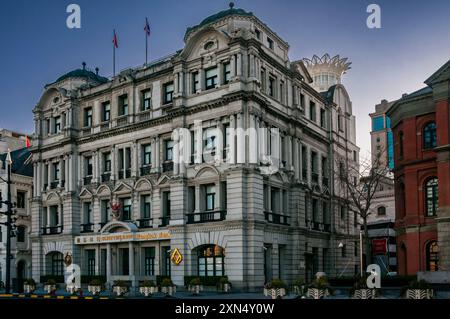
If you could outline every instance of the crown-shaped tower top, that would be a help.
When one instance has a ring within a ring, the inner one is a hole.
[[[329,54],[325,54],[321,57],[314,55],[312,59],[304,58],[303,60],[308,71],[313,79],[313,83],[312,85],[317,91],[321,92],[326,91],[332,86],[341,83],[341,79],[344,74],[350,69],[351,62],[348,62],[348,58],[342,58],[338,55],[331,58]]]

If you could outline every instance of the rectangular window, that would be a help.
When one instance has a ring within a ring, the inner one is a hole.
[[[92,157],[88,156],[90,157],[85,157],[85,176],[92,176],[93,174],[93,162]]]
[[[341,220],[344,220],[345,218],[345,207],[344,205],[340,205],[340,216]]]
[[[107,122],[110,121],[110,111],[111,113],[110,102],[108,101],[102,103],[102,120],[103,122]]]
[[[52,164],[53,168],[53,181],[59,181],[60,179],[60,172],[59,163],[54,163]]]
[[[61,117],[59,116],[57,117],[55,117],[54,120],[55,124],[54,129],[54,133],[57,134],[61,132]]]
[[[326,128],[326,113],[325,109],[322,109],[321,107],[320,112],[320,124],[322,128]]]
[[[122,219],[124,221],[130,221],[131,219],[131,212],[132,214],[131,207],[132,209],[131,202],[131,198],[121,199],[122,203],[122,214],[123,212]]]
[[[205,198],[206,196],[205,209],[206,211],[210,211],[214,210],[215,204],[215,194],[216,196],[215,189],[215,185],[213,184],[211,185],[206,185],[205,188]]]
[[[83,220],[84,224],[91,224],[92,222],[92,206],[91,202],[85,202],[83,205],[83,215],[84,213]]]
[[[119,116],[123,116],[128,115],[128,97],[126,94],[119,97]]]
[[[171,274],[171,266],[170,255],[171,249],[170,251],[170,246],[162,246],[161,249],[162,269],[162,275],[165,276],[170,276]]]
[[[25,206],[26,200],[26,192],[21,191],[17,191],[17,208],[21,209],[25,209],[26,205]],[[1,195],[0,193],[0,197],[1,199]]]
[[[269,76],[269,95],[273,97],[275,97],[275,79],[273,77]]]
[[[143,195],[141,198],[141,218],[144,219],[150,219],[151,217],[151,196],[149,195]]]
[[[173,150],[174,142],[171,140],[166,140],[165,143],[165,161],[172,161],[173,159]]]
[[[211,156],[211,157],[215,156],[216,144],[216,128],[207,128],[203,133],[203,153],[204,155],[209,154],[206,156]],[[202,159],[206,162],[209,162],[213,159],[211,158],[204,159],[206,158]]]
[[[92,107],[89,107],[84,109],[84,127],[91,127],[92,125],[92,118],[93,112]]]
[[[217,86],[218,82],[218,76],[217,67],[215,67],[207,70],[205,70],[205,86],[206,90],[215,88]]]
[[[261,91],[265,93],[266,93],[267,88],[266,87],[266,72],[264,68],[261,68]]]
[[[17,242],[22,243],[26,242],[25,241],[26,226],[18,226],[17,228],[17,232],[16,239],[17,237]],[[0,234],[1,236],[1,232]]]
[[[318,200],[314,198],[313,200],[312,198],[312,217],[314,222],[318,222],[319,220],[319,213]]]
[[[166,217],[170,217],[171,210],[170,193],[169,191],[165,191],[167,192],[163,192],[163,216]]]
[[[109,153],[103,153],[103,173],[107,173],[111,172],[111,152],[107,152]]]
[[[142,146],[143,154],[143,165],[151,165],[151,144],[147,144]]]
[[[59,225],[59,221],[58,206],[56,205],[52,206],[50,206],[50,226],[52,227],[57,226]]]
[[[310,119],[311,121],[316,122],[316,106],[314,102],[310,101]]]
[[[260,40],[261,38],[261,32],[257,29],[255,29],[255,34],[257,39]]]
[[[50,135],[52,133],[51,130],[51,121],[52,120],[48,119],[46,121],[46,131],[47,135]]]
[[[90,276],[95,276],[95,252],[97,252],[93,249],[88,249],[90,250],[86,250],[87,262],[87,271],[88,271],[87,275]]]
[[[300,105],[303,109],[305,106],[305,96],[304,94],[300,94]]]
[[[345,258],[347,254],[346,253],[346,246],[347,245],[343,244],[341,250],[341,257],[344,258]]]
[[[227,84],[230,82],[231,78],[231,64],[228,62],[223,64],[224,76],[224,83]]]
[[[267,37],[268,47],[273,50],[274,48],[274,43],[272,39],[268,38]]]
[[[284,82],[282,81],[280,81],[280,92],[279,99],[282,104],[284,101]]]
[[[150,110],[152,105],[151,95],[151,91],[149,88],[148,90],[142,91],[142,109],[143,111],[148,110]]]
[[[102,276],[106,276],[107,262],[107,249],[101,249],[100,252],[100,275]]]
[[[154,276],[155,274],[155,248],[153,247],[145,247],[144,250],[144,275],[147,276]]]
[[[173,100],[174,87],[174,83],[172,82],[168,82],[170,83],[165,83],[163,86],[163,94],[164,92],[163,99],[163,103],[166,104],[171,103]]]
[[[192,72],[192,93],[194,94],[201,90],[200,85],[199,74],[198,72],[194,72],[193,74]]]
[[[102,200],[101,203],[101,223],[105,224],[109,221],[110,217],[110,201],[108,200]]]

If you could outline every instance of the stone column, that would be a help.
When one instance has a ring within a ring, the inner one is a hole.
[[[236,59],[235,55],[232,55],[230,61],[231,72],[230,77],[232,80],[236,75]]]
[[[239,77],[243,76],[242,75],[242,55],[243,54],[239,53],[237,55],[237,62],[236,75]]]
[[[135,269],[134,250],[134,246],[132,241],[130,241],[129,244],[129,275],[132,282],[133,288],[135,285],[135,277],[134,279],[135,273]]]
[[[158,137],[156,137],[155,142],[155,171],[159,172],[160,170],[160,138]]]
[[[247,148],[249,153],[248,156],[248,162],[251,164],[257,164],[258,162],[258,135],[256,123],[255,116],[254,114],[250,114],[249,119],[249,143]]]
[[[48,168],[47,173],[47,181],[48,187],[47,186],[48,191],[50,189],[50,185],[52,180],[51,181],[52,175],[52,162],[49,161],[47,165]]]
[[[295,180],[299,180],[300,175],[299,160],[300,160],[299,155],[299,143],[298,139],[294,137],[293,142],[293,151],[294,157],[293,155],[294,176]]]
[[[216,146],[216,150],[215,159],[216,163],[222,163],[223,157],[224,147],[223,143],[225,134],[223,125],[221,121],[217,119],[216,126],[216,139],[217,141]]]
[[[200,190],[200,185],[196,185],[195,188],[195,208],[194,212],[197,213],[201,212],[200,211],[200,195],[201,197]]]
[[[246,162],[246,158],[245,154],[246,150],[245,145],[244,118],[244,114],[240,113],[238,114],[237,115],[237,128],[236,149],[236,162],[239,164],[243,164]]]
[[[111,245],[109,242],[107,245],[107,253],[106,260],[107,258],[106,267],[106,282],[110,284],[112,272],[112,260]]]
[[[176,140],[174,140],[173,151],[173,165],[174,175],[178,175],[179,173],[179,161],[180,163],[179,144],[180,139],[179,137],[179,133],[177,134],[175,134]]]

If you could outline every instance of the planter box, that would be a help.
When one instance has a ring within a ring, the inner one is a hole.
[[[56,285],[44,285],[44,289],[48,294],[52,294],[53,293],[56,291]]]
[[[32,293],[34,292],[36,288],[35,285],[31,285],[25,284],[24,287],[24,292],[28,294]]]
[[[92,285],[88,285],[88,291],[93,295],[99,295],[102,290],[102,286]]]
[[[264,294],[265,296],[269,296],[273,299],[276,299],[284,297],[286,294],[286,289],[284,288],[269,288],[271,289],[264,288]]]
[[[330,294],[328,289],[310,288],[308,288],[307,295],[309,297],[315,299],[320,299],[329,296]]]
[[[72,284],[70,285],[66,285],[66,291],[72,294],[73,294],[77,293],[80,289],[81,288],[76,286]]]
[[[433,289],[408,289],[406,292],[406,298],[409,299],[429,299],[433,298],[434,291],[433,290]]]
[[[150,296],[158,292],[158,287],[154,286],[156,287],[140,287],[138,291],[146,297]]]
[[[378,293],[376,289],[356,289],[354,293],[354,298],[361,299],[375,299],[378,295]]]
[[[219,284],[218,286],[218,290],[219,292],[223,292],[227,293],[231,291],[231,285],[230,283],[227,283],[223,284]]]
[[[201,285],[189,285],[188,290],[195,295],[197,295],[201,292],[199,291],[203,291],[203,286]]]
[[[117,286],[113,286],[113,292],[118,296],[122,296],[128,292],[128,287]]]
[[[166,287],[162,286],[164,287],[161,287],[161,292],[167,295],[170,295],[171,296],[176,293],[176,286],[172,286]]]

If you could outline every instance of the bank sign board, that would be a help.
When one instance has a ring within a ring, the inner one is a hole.
[[[98,244],[105,243],[133,242],[146,241],[166,240],[170,239],[170,233],[167,231],[150,231],[146,232],[128,232],[114,233],[93,235],[81,236],[75,237],[75,244],[80,245]]]

